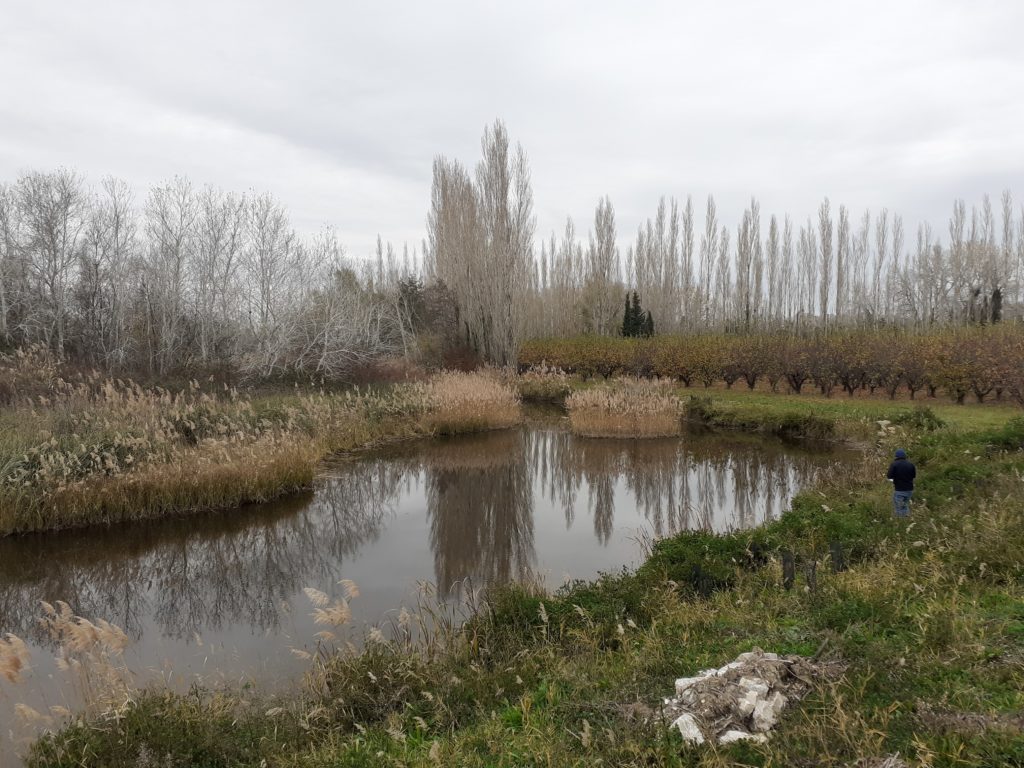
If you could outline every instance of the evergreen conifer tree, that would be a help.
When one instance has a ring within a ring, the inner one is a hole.
[[[633,330],[634,324],[632,318],[632,311],[630,303],[630,296],[628,291],[626,292],[625,305],[621,333],[622,336],[627,338],[633,335]]]
[[[639,336],[643,328],[643,309],[640,308],[640,295],[635,290],[633,293],[633,306],[630,310],[630,327],[632,331],[629,336]]]
[[[649,310],[644,313],[644,318],[643,318],[641,335],[648,338],[654,336],[654,325],[653,316]]]

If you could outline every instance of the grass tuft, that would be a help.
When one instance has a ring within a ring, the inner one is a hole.
[[[566,400],[572,432],[587,437],[622,437],[647,438],[675,436],[681,434],[681,405],[670,381],[620,378],[609,384],[576,391]]]

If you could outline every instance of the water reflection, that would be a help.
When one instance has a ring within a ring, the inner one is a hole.
[[[715,530],[753,526],[776,516],[796,490],[834,457],[737,436],[635,441],[577,439],[557,428],[545,427],[410,445],[326,468],[315,493],[230,513],[97,530],[0,539],[0,629],[47,644],[36,623],[39,600],[67,599],[82,616],[103,617],[122,625],[135,640],[155,631],[164,638],[186,639],[244,626],[252,636],[280,633],[303,586],[328,588],[342,574],[368,587],[378,584],[394,588],[380,599],[395,600],[395,590],[408,590],[417,578],[434,581],[444,594],[459,582],[490,583],[525,578],[536,571],[585,577],[628,561],[636,554],[632,536],[642,527],[661,537],[688,528]]]

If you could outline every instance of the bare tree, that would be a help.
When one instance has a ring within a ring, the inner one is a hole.
[[[0,183],[0,344],[7,345],[12,339],[9,323],[9,315],[11,311],[10,297],[13,288],[11,284],[15,275],[19,271],[18,266],[20,262],[17,201],[13,190]]]
[[[845,316],[850,279],[850,229],[848,209],[844,205],[840,205],[838,224],[836,235],[836,287],[835,312],[837,323],[843,323]]]
[[[439,158],[435,161],[431,213],[428,221],[434,272],[455,292],[463,322],[475,346],[486,359],[503,365],[513,363],[525,321],[523,306],[533,261],[532,246],[535,226],[529,168],[521,145],[511,152],[506,127],[499,121],[485,130],[482,142],[483,159],[478,166],[475,185],[459,164]]]
[[[137,226],[133,195],[126,182],[109,177],[102,180],[102,192],[92,203],[80,257],[79,276],[75,293],[80,315],[80,341],[83,353],[94,363],[111,370],[118,370],[127,366],[129,354],[129,309],[136,286],[132,284],[134,263],[137,259]]]
[[[725,324],[733,310],[731,306],[732,286],[730,247],[730,241],[728,228],[723,226],[718,239],[718,256],[715,271],[715,296],[713,305],[712,320],[713,324]]]
[[[780,303],[781,287],[780,283],[781,273],[779,260],[780,256],[779,251],[780,247],[777,217],[772,215],[769,222],[768,238],[766,243],[767,279],[768,294],[767,299],[767,315],[774,322],[780,312]]]
[[[146,227],[149,244],[143,294],[146,308],[148,355],[150,372],[164,374],[179,363],[186,345],[184,335],[186,281],[195,246],[195,225],[198,212],[197,201],[190,182],[180,177],[166,184],[152,189],[146,204]]]
[[[584,301],[585,327],[598,334],[609,335],[617,332],[622,290],[620,279],[620,260],[616,240],[615,214],[610,199],[606,197],[599,201],[595,213],[594,232],[590,237],[585,270]]]
[[[883,288],[882,277],[888,252],[888,240],[889,236],[888,223],[888,210],[883,208],[876,220],[875,229],[875,248],[874,273],[872,288],[872,305],[871,314],[873,322],[879,321],[883,308]]]
[[[829,308],[830,292],[832,283],[833,239],[833,225],[829,200],[826,196],[819,209],[819,221],[818,232],[820,261],[819,303],[822,321],[827,325]]]
[[[684,320],[690,322],[700,313],[695,310],[694,283],[694,213],[692,199],[688,194],[682,217],[681,254],[682,259],[681,270],[681,297]]]
[[[703,289],[702,312],[706,324],[711,322],[712,313],[711,309],[716,260],[718,253],[718,225],[716,205],[713,196],[709,195],[707,202],[705,222],[705,228],[701,241],[700,257],[701,261],[700,278]]]
[[[246,243],[249,202],[247,198],[207,187],[200,196],[193,275],[195,294],[199,357],[204,364],[233,357],[235,352],[231,344],[237,340],[238,316],[235,308],[243,302],[239,286],[239,272]]]
[[[20,178],[16,191],[19,215],[23,228],[23,247],[29,276],[39,302],[34,320],[28,321],[40,331],[41,339],[60,356],[64,355],[69,308],[79,246],[87,221],[87,197],[80,177],[70,170],[60,169],[51,173],[30,172]]]
[[[818,283],[818,254],[817,239],[812,221],[808,219],[805,227],[801,227],[798,245],[798,250],[801,290],[800,313],[807,318],[812,318],[817,314],[816,310]]]

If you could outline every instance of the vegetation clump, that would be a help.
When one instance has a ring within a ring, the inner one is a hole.
[[[541,365],[531,367],[519,375],[516,381],[517,390],[523,401],[542,403],[563,403],[572,390],[569,378],[566,373],[559,369]]]
[[[196,382],[179,391],[144,387],[134,382],[87,373],[68,381],[55,377],[47,383],[47,394],[16,404],[0,414],[0,534],[71,527],[235,507],[245,503],[265,501],[310,486],[318,462],[328,454],[367,447],[385,440],[507,427],[520,422],[519,396],[494,373],[439,373],[423,384],[401,384],[379,392],[300,392],[270,395],[246,394],[231,388],[206,390]]]
[[[514,388],[493,371],[472,372],[443,372],[434,376],[425,384],[416,389],[424,398],[426,410],[423,421],[432,433],[440,435],[449,435],[510,427],[520,423],[522,419],[520,397]]]
[[[669,381],[620,378],[610,384],[576,391],[566,400],[572,431],[576,434],[588,437],[628,437],[645,438],[675,436],[681,433],[681,404]]]

